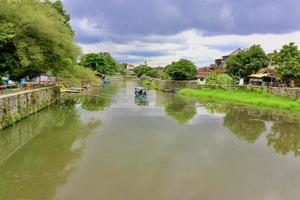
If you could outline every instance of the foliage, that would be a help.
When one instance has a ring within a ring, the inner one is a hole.
[[[62,16],[62,20],[65,25],[74,33],[71,27],[70,22],[71,19],[70,14],[67,13],[64,8],[63,4],[61,0],[52,1],[48,0],[46,0],[46,4],[47,3],[57,10],[58,13]]]
[[[226,72],[233,77],[245,78],[247,80],[248,76],[256,72],[260,69],[268,66],[269,62],[269,58],[268,57],[264,51],[260,46],[261,45],[253,45],[253,46],[246,50],[240,52],[235,55],[231,55],[225,62],[226,62]]]
[[[300,101],[281,96],[277,96],[266,92],[262,92],[245,89],[228,89],[228,90],[212,88],[204,88],[200,89],[184,89],[179,91],[178,93],[185,96],[193,97],[198,98],[213,99],[233,102],[245,105],[252,105],[257,107],[277,109],[278,110],[287,111],[295,114],[300,115]]]
[[[81,81],[84,80],[88,80],[96,84],[100,84],[99,81],[99,77],[98,79],[95,75],[95,72],[90,69],[79,65],[75,65],[75,66],[71,68],[67,68],[67,69],[60,72],[60,78],[61,78],[65,81],[69,82],[78,86],[79,87],[81,87]]]
[[[69,27],[64,22],[60,13],[49,4],[41,1],[32,0],[22,1],[18,1],[0,0],[0,29],[0,44],[1,52],[0,56],[1,62],[1,74],[9,74],[12,78],[17,79],[26,76],[33,76],[48,72],[56,74],[65,68],[73,66],[79,53],[79,49],[73,41],[73,34]]]
[[[181,59],[180,61],[172,63],[166,67],[166,73],[169,75],[171,79],[176,80],[188,80],[193,79],[196,77],[197,69],[195,65],[190,61],[185,59]]]
[[[300,79],[300,51],[298,50],[298,46],[297,46],[293,43],[291,43],[287,45],[282,46],[284,47],[277,53],[276,51],[274,56],[273,61],[277,64],[276,71],[280,77],[284,82],[288,82],[293,79]]]
[[[134,68],[134,73],[139,77],[143,76],[144,75],[154,78],[157,78],[158,76],[158,72],[156,71],[157,70],[151,67],[146,64],[142,64],[144,65],[140,65]]]
[[[233,78],[227,74],[221,73],[217,73],[213,72],[209,74],[206,78],[206,83],[209,84],[233,84],[234,82]]]
[[[117,72],[117,64],[116,62],[108,52],[102,52],[98,53],[89,53],[84,55],[81,59],[80,63],[81,65],[92,69],[93,70],[97,71],[102,74],[111,75],[112,75]]]

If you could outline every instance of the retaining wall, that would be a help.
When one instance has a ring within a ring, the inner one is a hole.
[[[156,79],[155,82],[157,89],[167,92],[174,92],[180,89],[187,88],[195,89],[206,88],[221,88],[225,89],[242,88],[251,88],[260,91],[265,91],[271,93],[275,95],[284,96],[290,97],[296,99],[300,99],[300,88],[296,88],[276,87],[262,87],[247,85],[248,86],[228,85],[201,85],[196,81],[180,81],[166,80],[162,80]]]
[[[42,109],[57,101],[60,94],[58,87],[49,87],[45,88],[41,88],[33,90],[19,92],[17,93],[2,95],[0,97],[0,129],[7,127],[24,118],[32,114],[37,112]]]

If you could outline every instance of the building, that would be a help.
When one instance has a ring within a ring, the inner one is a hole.
[[[130,71],[133,71],[135,67],[133,64],[127,64],[126,69]]]
[[[275,67],[271,66],[268,66],[270,67],[259,69],[256,73],[249,76],[250,79],[249,82],[250,85],[259,86],[272,86],[274,85],[276,76]]]

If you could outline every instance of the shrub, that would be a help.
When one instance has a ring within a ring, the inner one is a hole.
[[[206,78],[206,83],[209,84],[232,84],[234,83],[234,79],[230,76],[228,74],[212,72],[212,73],[209,74]]]

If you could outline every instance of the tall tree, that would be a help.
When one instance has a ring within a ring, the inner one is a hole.
[[[155,69],[151,67],[146,64],[141,64],[143,65],[140,65],[134,68],[134,73],[139,77],[143,76],[144,75],[154,78],[157,78],[158,77],[158,73]]]
[[[80,62],[82,66],[88,67],[99,72],[103,74],[110,75],[114,74],[117,70],[117,64],[116,62],[108,52],[101,52],[99,53],[92,53],[86,54],[82,57]]]
[[[283,81],[287,83],[294,79],[296,79],[300,80],[300,51],[298,50],[298,46],[293,43],[289,43],[291,44],[284,45],[282,49],[278,52],[275,52],[275,54],[273,58],[273,60],[277,66],[276,67],[276,71],[282,80]]]
[[[185,59],[182,59],[177,62],[174,62],[166,67],[166,73],[174,80],[188,80],[193,79],[196,77],[197,69],[195,65],[190,61]]]
[[[250,75],[256,72],[260,69],[268,66],[269,62],[269,58],[268,57],[264,51],[260,46],[261,45],[254,45],[249,48],[249,49],[242,51],[235,55],[231,55],[226,61],[226,72],[232,76],[238,78],[243,78],[247,79],[249,75]]]
[[[0,0],[0,17],[1,47],[0,58],[6,61],[1,65],[1,69],[8,70],[5,72],[15,79],[25,76],[33,76],[48,72],[56,74],[63,69],[73,66],[79,53],[79,48],[75,45],[72,32],[66,25],[62,19],[63,16],[49,4],[41,1],[34,0],[20,1]]]

